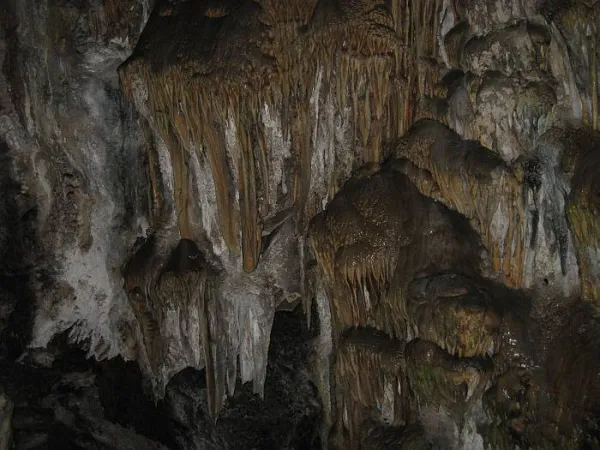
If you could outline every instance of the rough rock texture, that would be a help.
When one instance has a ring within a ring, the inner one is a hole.
[[[277,312],[273,327],[273,336],[278,343],[271,346],[264,391],[264,400],[253,394],[250,385],[238,385],[235,396],[224,403],[219,420],[216,424],[211,416],[206,394],[205,373],[189,368],[184,370],[172,378],[166,387],[164,398],[156,404],[144,389],[146,384],[136,363],[123,361],[120,357],[107,361],[97,362],[85,358],[85,353],[68,343],[66,334],[54,339],[45,350],[30,351],[18,362],[4,363],[0,376],[0,382],[4,390],[0,402],[1,448],[88,449],[129,449],[134,450],[199,449],[321,449],[319,437],[320,404],[306,363],[311,339],[302,313]]]
[[[600,5],[597,0],[431,0],[93,0],[7,0],[0,5],[0,264],[0,448],[362,448],[500,449],[598,448],[600,317],[599,135]]]

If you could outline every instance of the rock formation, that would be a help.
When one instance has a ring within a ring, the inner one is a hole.
[[[596,0],[287,0],[6,0],[0,7],[0,222],[0,409],[0,448],[361,449],[600,449],[600,362],[600,202],[599,41],[600,5]],[[128,418],[119,409],[137,411]]]

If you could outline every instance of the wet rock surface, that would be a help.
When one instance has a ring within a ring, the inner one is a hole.
[[[599,1],[375,0],[166,0],[6,1],[0,4],[0,306],[0,448],[249,449],[600,449],[600,274],[599,132],[600,8]]]

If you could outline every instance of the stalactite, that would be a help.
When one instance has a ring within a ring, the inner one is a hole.
[[[452,355],[463,357],[484,356],[492,352],[494,348],[498,348],[498,337],[502,320],[501,310],[487,291],[467,278],[455,275],[442,275],[435,277],[418,279],[411,284],[407,301],[408,317],[415,336],[433,342]]]
[[[382,170],[350,180],[330,203],[325,211],[314,218],[309,227],[308,242],[333,291],[331,297],[333,322],[338,333],[350,326],[372,325],[395,337],[404,336],[408,315],[405,307],[407,287],[415,273],[425,270],[442,271],[460,267],[460,271],[467,274],[476,273],[479,265],[480,244],[467,223],[436,202],[422,195],[401,171],[407,167],[413,171],[417,169],[399,161],[390,161]]]
[[[597,178],[597,172],[600,165],[599,150],[600,142],[600,134],[583,129],[567,135],[567,146],[562,157],[562,169],[571,176],[571,190],[566,208],[566,214],[573,237],[579,266],[582,296],[598,305],[600,301],[600,278],[598,274],[598,267],[597,256],[600,252],[600,228],[598,224],[598,213],[599,209],[598,198],[599,188]]]
[[[266,165],[261,161],[269,150],[261,147],[260,118],[256,113],[265,103],[276,109],[280,101],[284,136],[291,132],[293,151],[296,157],[294,195],[300,225],[307,220],[304,210],[308,195],[311,157],[309,98],[312,84],[319,66],[325,67],[326,84],[335,88],[339,105],[344,109],[348,97],[354,102],[355,123],[364,153],[362,161],[379,161],[382,157],[380,145],[383,136],[395,136],[412,122],[411,94],[397,88],[392,90],[393,54],[398,52],[399,42],[394,34],[395,20],[383,7],[372,9],[359,2],[342,10],[343,21],[323,16],[316,2],[296,2],[283,8],[279,2],[263,1],[257,14],[267,33],[257,41],[258,48],[273,59],[252,56],[248,59],[196,59],[170,65],[157,70],[152,67],[153,59],[135,56],[121,68],[121,78],[126,92],[130,92],[133,80],[143,80],[147,85],[150,110],[160,117],[159,128],[164,137],[173,129],[180,142],[172,142],[169,146],[176,169],[178,208],[183,219],[187,213],[186,153],[182,148],[194,148],[198,152],[206,152],[213,173],[223,237],[231,250],[236,252],[238,230],[236,226],[238,211],[233,202],[232,179],[227,161],[227,149],[222,135],[225,119],[229,114],[246,119],[236,125],[242,148],[255,139],[263,152],[246,151],[241,163],[247,169],[258,167],[264,173]],[[257,264],[260,237],[256,193],[257,185],[247,182],[256,177],[255,172],[240,177],[242,186],[233,186],[243,195],[239,213],[242,217],[242,247],[245,270],[252,270]],[[216,65],[224,77],[208,75]],[[246,95],[246,82],[254,86],[253,95]],[[187,237],[190,233],[184,219],[180,226]],[[412,64],[406,61],[401,69],[408,73]],[[300,28],[307,24],[311,24],[308,33]],[[332,63],[340,65],[338,70],[331,70]],[[396,111],[405,111],[395,119]],[[183,53],[190,51],[187,47],[181,47]]]
[[[257,142],[257,146],[259,174],[258,178],[259,184],[259,193],[257,199],[258,215],[262,218],[267,217],[270,211],[270,207],[276,200],[270,198],[270,185],[271,183],[269,173],[269,149],[266,142],[264,124],[260,115],[257,113],[255,136]]]
[[[308,241],[334,290],[333,301],[334,322],[338,330],[354,325],[365,325],[370,311],[376,308],[395,272],[399,249],[412,240],[411,213],[418,205],[418,200],[413,200],[414,195],[419,195],[406,177],[389,172],[378,172],[363,179],[351,180],[333,200],[325,212],[315,217],[310,223]],[[398,201],[405,207],[398,209]],[[368,242],[363,238],[370,235]]]
[[[597,61],[598,59],[598,53],[596,33],[592,30],[593,35],[589,37],[590,45],[589,43],[590,60],[590,74],[591,88],[590,90],[592,106],[592,118],[591,125],[596,130],[600,130],[600,124],[598,121],[599,99],[600,93],[598,89],[598,71],[600,68]]]
[[[400,409],[402,392],[397,387],[402,383],[404,362],[404,342],[391,339],[383,333],[369,328],[349,329],[341,339],[335,367],[336,386],[343,399],[337,406],[348,411],[349,415],[346,433],[349,438],[338,437],[347,448],[359,449],[361,439],[366,433],[365,427],[369,419],[382,419],[382,416],[389,415],[384,418],[394,425],[403,425],[406,420],[406,412]],[[379,411],[376,411],[374,405],[379,405]],[[342,417],[343,410],[338,413]]]
[[[189,155],[185,147],[181,146],[173,132],[169,132],[165,140],[168,149],[173,149],[172,157],[172,161],[174,180],[174,193],[177,216],[180,232],[182,237],[188,239],[192,237],[189,222],[188,212],[190,192],[189,191],[189,172],[188,168],[189,160]]]
[[[130,291],[129,298],[133,311],[138,321],[142,335],[144,347],[143,351],[145,351],[151,370],[155,373],[159,372],[161,363],[164,359],[166,352],[166,348],[160,338],[160,331],[158,322],[153,316],[152,312],[147,302],[147,298],[139,288]]]
[[[311,134],[307,132],[307,125],[310,120],[309,104],[304,98],[301,103],[297,101],[294,111],[294,117],[292,121],[291,140],[293,154],[296,159],[296,171],[295,175],[293,197],[295,206],[298,213],[299,221],[303,226],[304,218],[304,210],[309,194],[311,171],[311,157],[310,142]]]
[[[247,130],[238,118],[236,126],[237,136],[240,147],[239,176],[240,180],[239,184],[240,198],[240,212],[242,236],[243,266],[245,271],[249,272],[255,269],[257,264],[261,247],[261,237],[262,231],[259,224],[255,167],[254,154],[254,146],[252,140],[252,136],[248,133],[252,130]]]
[[[158,400],[174,374],[187,367],[205,371],[207,402],[193,403],[216,418],[239,381],[262,397],[264,389],[274,311],[302,305],[309,321],[312,308],[318,310],[318,337],[307,345],[324,406],[323,445],[334,425],[338,447],[356,449],[435,447],[425,437],[442,435],[440,448],[571,448],[597,445],[598,326],[594,309],[600,302],[600,252],[597,137],[567,143],[559,150],[536,145],[546,128],[572,121],[598,129],[597,11],[590,0],[562,3],[557,1],[415,0],[159,0],[132,57],[120,68],[121,86],[147,121],[149,178],[152,190],[140,195],[149,180],[128,165],[144,160],[137,152],[135,117],[98,99],[115,96],[111,65],[130,50],[126,8],[118,0],[108,0],[88,7],[68,5],[68,15],[85,8],[73,31],[76,54],[66,55],[64,34],[31,37],[27,13],[34,2],[19,2],[20,16],[0,38],[0,56],[13,45],[36,54],[57,36],[59,65],[74,57],[69,70],[85,77],[55,81],[52,65],[46,71],[26,54],[7,59],[9,77],[23,78],[24,88],[10,85],[1,125],[14,168],[31,159],[37,165],[21,194],[47,200],[36,209],[18,199],[16,221],[39,220],[39,242],[44,243],[40,272],[61,272],[60,286],[46,298],[45,277],[31,279],[42,345],[71,324],[70,339],[90,342],[89,356],[137,358]],[[76,106],[79,86],[86,87],[82,109],[102,117],[108,131],[82,126],[71,133],[40,103],[47,89],[61,121],[68,121],[60,95]],[[87,174],[72,176],[43,142],[63,145],[70,164],[83,166]],[[12,145],[16,134],[38,135],[40,159]],[[564,297],[578,297],[577,283],[588,305],[544,314]],[[537,445],[548,428],[548,434],[571,433],[578,445]],[[195,427],[197,408],[190,410],[169,394],[186,425],[204,434],[206,427]],[[77,235],[71,248],[65,233],[46,232],[64,216]],[[79,38],[88,25],[91,36],[108,44],[91,49]],[[531,289],[533,306],[515,290],[497,286],[490,278],[512,287]],[[129,242],[134,247],[121,284],[119,269]],[[38,363],[53,355],[30,349],[22,357]],[[21,116],[13,122],[11,102],[18,102]],[[293,370],[291,382],[306,380],[307,374]],[[66,2],[41,2],[53,12]],[[170,393],[183,394],[178,376]]]
[[[419,339],[415,339],[406,345],[406,369],[412,387],[418,396],[420,402],[460,410],[467,407],[479,398],[486,386],[491,376],[491,366],[489,362],[483,359],[469,358],[460,359],[452,356],[431,342]]]
[[[473,142],[461,140],[459,136],[439,123],[423,119],[396,145],[396,156],[408,158],[418,167],[430,172],[440,189],[443,201],[447,205],[473,220],[473,224],[480,233],[486,246],[491,252],[494,271],[504,275],[506,283],[513,287],[522,286],[524,269],[524,256],[523,251],[527,219],[522,190],[526,188],[519,182],[512,168],[508,166],[496,155]],[[506,230],[497,230],[498,223],[506,222]],[[430,189],[428,183],[420,188],[425,192]],[[422,184],[424,180],[419,180],[418,185]]]
[[[294,0],[286,3],[282,3],[276,0],[259,0],[262,8],[260,20],[264,23],[270,25],[274,25],[279,23],[294,22],[298,22],[302,24],[306,24],[310,22],[314,13],[315,8],[319,0],[310,0],[306,1],[298,0]]]
[[[193,130],[192,135],[197,151],[205,150],[210,164],[214,182],[219,213],[219,219],[223,236],[230,250],[235,252],[239,248],[238,237],[238,223],[233,194],[230,190],[231,176],[228,166],[223,127],[224,120],[219,124],[215,123],[215,119],[226,117],[226,110],[223,105],[215,106],[218,101],[209,96],[200,96],[195,100],[194,105],[201,105],[197,119],[192,121]],[[204,99],[209,99],[206,103]]]
[[[151,187],[151,195],[150,206],[152,221],[152,227],[156,228],[159,224],[163,213],[163,190],[164,182],[160,176],[159,158],[155,146],[153,137],[151,134],[151,130],[147,122],[146,121],[142,122],[144,134],[149,145],[148,158],[148,171]]]
[[[153,239],[144,245],[132,259],[125,271],[126,286],[132,308],[140,327],[144,346],[139,349],[141,359],[146,358],[154,376],[153,383],[155,397],[160,398],[172,371],[184,368],[170,367],[173,362],[184,355],[188,365],[199,368],[205,367],[209,413],[215,419],[222,407],[225,396],[227,366],[222,363],[227,360],[218,355],[229,351],[223,340],[222,325],[223,315],[219,310],[219,301],[216,294],[215,277],[195,244],[189,240],[183,238],[167,259],[158,260],[152,254],[157,247]]]
[[[174,170],[175,200],[182,238],[196,239],[203,231],[194,229],[200,221],[192,215],[199,210],[189,186],[189,152],[196,152],[197,161],[208,161],[214,185],[220,233],[229,250],[247,273],[255,270],[274,230],[264,228],[282,214],[293,210],[298,234],[302,234],[309,219],[322,208],[323,198],[311,198],[314,147],[313,136],[320,125],[310,98],[314,95],[320,108],[330,100],[343,117],[349,114],[355,137],[344,151],[357,156],[350,170],[370,161],[377,165],[390,154],[382,141],[402,135],[413,123],[418,97],[432,93],[437,80],[435,40],[440,2],[425,2],[421,4],[402,0],[391,2],[391,14],[384,2],[374,5],[370,1],[336,2],[262,0],[258,2],[243,2],[221,10],[201,8],[203,17],[185,17],[196,9],[183,1],[169,11],[169,15],[152,17],[135,54],[120,69],[121,83],[129,98],[140,100],[140,91],[147,90],[145,102],[137,107],[154,118],[154,124],[168,146]],[[423,198],[399,170],[368,174],[366,182],[354,183],[349,198],[340,197],[338,210],[312,221],[308,239],[331,290],[332,316],[336,336],[349,325],[375,325],[394,337],[402,337],[406,319],[404,292],[412,273],[405,263],[398,274],[399,250],[411,244],[416,232],[412,216],[423,207]],[[210,411],[216,413],[220,408],[226,384],[230,394],[235,381],[231,361],[224,365],[220,353],[233,351],[220,342],[215,348],[211,325],[203,323],[201,340],[210,394]],[[289,192],[269,191],[273,152],[265,137],[264,109],[277,116],[284,142],[291,141],[290,161],[280,162]],[[257,336],[244,330],[242,379],[262,374],[259,359],[249,365]],[[329,199],[335,194],[341,180],[333,179],[326,182]],[[175,288],[183,279],[178,275],[160,289]],[[208,299],[201,316],[218,315],[207,310],[212,303]],[[209,236],[213,249],[221,249],[214,236]],[[199,40],[195,33],[205,27],[207,35]],[[167,21],[177,18],[179,25],[175,31]],[[430,181],[432,193],[438,180],[433,174]],[[176,43],[165,49],[163,40]],[[214,27],[215,20],[222,20],[222,26]],[[390,290],[394,278],[401,280]],[[320,92],[313,92],[318,79]],[[426,169],[415,162],[416,170]],[[227,362],[236,355],[226,354]]]

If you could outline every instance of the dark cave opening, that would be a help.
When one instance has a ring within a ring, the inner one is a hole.
[[[283,449],[310,450],[321,448],[319,433],[321,407],[316,389],[310,378],[307,360],[310,340],[315,331],[309,333],[303,313],[298,308],[293,311],[277,312],[274,320],[263,400],[252,392],[251,385],[238,383],[234,397],[228,399],[216,422],[207,413],[205,372],[188,368],[175,375],[168,384],[164,399],[155,402],[147,388],[136,362],[126,362],[120,357],[98,362],[88,359],[79,346],[68,343],[68,333],[55,338],[45,351],[31,352],[24,366],[8,357],[3,358],[0,380],[6,394],[14,401],[13,420],[15,448],[81,449],[97,447],[97,431],[93,426],[94,420],[116,424],[125,442],[127,434],[137,434],[174,450],[192,448],[217,448],[275,450]],[[139,439],[135,445],[145,445]]]

